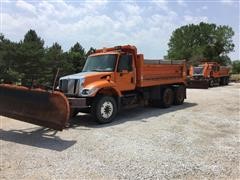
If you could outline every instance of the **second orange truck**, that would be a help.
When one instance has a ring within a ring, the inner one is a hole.
[[[230,76],[229,72],[230,70],[228,67],[224,66],[220,66],[218,63],[214,62],[206,62],[198,66],[192,66],[190,67],[188,83],[188,87],[197,88],[205,88],[222,85],[228,85],[229,81],[229,76]]]

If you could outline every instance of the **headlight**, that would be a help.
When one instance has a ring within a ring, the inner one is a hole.
[[[98,89],[99,88],[91,88],[87,89],[88,88],[84,89],[81,91],[81,95],[84,96],[90,96],[94,94]]]

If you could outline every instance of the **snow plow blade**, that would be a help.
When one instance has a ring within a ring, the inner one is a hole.
[[[49,92],[44,90],[38,89],[30,89],[22,86],[18,86],[5,84],[0,84],[0,115],[16,119],[22,121],[42,126],[57,130],[61,130],[65,128],[66,124],[69,119],[69,115],[70,111],[69,104],[67,98],[60,92],[55,91],[53,92]]]
[[[187,88],[191,88],[204,89],[208,89],[209,85],[209,82],[204,80],[190,80],[189,79]]]

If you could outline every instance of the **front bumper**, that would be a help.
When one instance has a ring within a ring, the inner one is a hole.
[[[87,108],[88,107],[87,102],[87,98],[81,98],[69,97],[68,99],[70,107],[73,108],[79,108],[79,109],[83,108]]]
[[[207,89],[209,86],[209,81],[206,79],[201,80],[191,79],[192,80],[188,80],[187,85],[188,83],[187,88],[194,88]]]
[[[193,80],[207,80],[209,78],[207,78],[202,75],[192,75],[194,76],[190,79]]]

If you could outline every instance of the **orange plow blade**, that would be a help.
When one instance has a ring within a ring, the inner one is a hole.
[[[62,130],[65,126],[69,118],[70,110],[68,101],[66,97],[61,93],[56,91],[50,92],[44,90],[38,89],[29,89],[25,87],[5,84],[0,84],[0,115],[16,119],[22,121],[42,126],[57,130]]]

